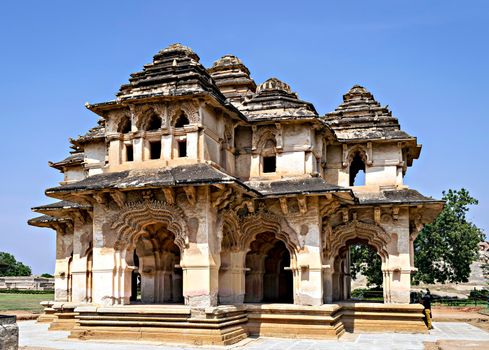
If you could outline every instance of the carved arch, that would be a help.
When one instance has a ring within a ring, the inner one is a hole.
[[[238,251],[240,247],[241,232],[239,220],[238,216],[232,211],[229,211],[223,214],[222,221],[222,226],[221,249],[223,251]]]
[[[127,109],[120,109],[118,110],[112,111],[109,116],[107,124],[107,131],[110,132],[121,132],[121,130],[123,126],[123,124],[127,123],[127,121],[132,124],[131,112]]]
[[[357,153],[359,155],[363,162],[364,162],[366,166],[370,160],[366,148],[360,145],[355,145],[349,150],[347,160],[348,164],[350,164]]]
[[[341,248],[345,246],[346,242],[352,239],[359,238],[367,241],[369,245],[373,246],[381,257],[384,262],[388,258],[387,246],[390,241],[390,237],[380,226],[366,223],[357,220],[353,220],[349,222],[338,226],[328,233],[326,248],[326,253],[330,259],[337,256]]]
[[[291,255],[296,254],[302,249],[302,247],[297,234],[289,225],[283,217],[280,217],[269,212],[263,212],[263,211],[256,214],[247,216],[242,222],[241,229],[242,235],[239,242],[241,249],[248,250],[252,242],[259,233],[270,232],[274,234],[276,238],[284,242]]]
[[[188,119],[190,124],[198,124],[200,119],[199,114],[198,108],[194,104],[189,102],[178,104],[173,104],[168,107],[167,112],[168,119],[171,121],[171,125],[174,126],[177,120],[182,112],[185,114]]]
[[[277,146],[278,142],[277,137],[278,134],[278,130],[273,126],[269,126],[265,127],[259,128],[253,136],[253,149],[260,150],[264,148],[266,144],[269,140],[273,140]]]
[[[138,130],[146,130],[150,118],[154,115],[161,119],[161,127],[164,127],[165,124],[164,105],[160,104],[153,104],[149,105],[130,105],[134,118],[134,122]]]
[[[183,253],[188,244],[188,229],[186,219],[182,210],[176,206],[157,201],[144,201],[146,202],[127,203],[123,209],[117,214],[117,218],[113,223],[111,228],[117,231],[117,239],[115,245],[116,250],[134,249],[137,239],[144,231],[144,227],[150,224],[158,223],[162,223],[166,225],[168,230],[172,232],[175,236],[175,243]]]

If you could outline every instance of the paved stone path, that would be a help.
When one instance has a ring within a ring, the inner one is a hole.
[[[435,329],[428,334],[411,334],[391,333],[369,334],[346,334],[339,340],[301,340],[268,338],[248,339],[236,345],[225,347],[203,347],[173,346],[160,343],[140,343],[88,341],[67,340],[68,332],[60,331],[47,331],[48,324],[38,324],[33,321],[23,321],[18,322],[20,334],[19,346],[38,348],[70,350],[74,349],[93,350],[166,350],[185,349],[190,350],[201,349],[270,350],[378,350],[422,350],[424,341],[433,342],[441,340],[489,341],[489,333],[466,323],[454,322],[434,322]]]

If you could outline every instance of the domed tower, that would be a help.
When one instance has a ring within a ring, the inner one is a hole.
[[[403,179],[408,167],[412,165],[413,160],[418,158],[421,150],[421,145],[417,145],[417,139],[402,130],[397,118],[393,117],[387,106],[383,106],[375,100],[372,94],[360,85],[354,85],[343,97],[343,102],[332,112],[326,114],[324,121],[334,132],[337,142],[328,146],[329,160],[326,175],[327,180],[342,186],[355,186],[357,190],[374,190],[379,187],[386,188],[403,187]],[[334,158],[334,154],[341,155]]]
[[[237,152],[237,165],[238,173],[245,178],[256,179],[278,179],[288,177],[307,176],[318,172],[318,160],[321,147],[317,144],[316,135],[316,128],[322,127],[314,106],[310,103],[299,99],[296,93],[292,92],[290,86],[276,78],[270,78],[258,86],[256,92],[251,98],[244,101],[240,109],[249,121],[250,126],[241,126],[236,128]],[[302,144],[296,148],[296,143]]]
[[[256,90],[256,84],[250,76],[250,73],[248,69],[239,58],[233,55],[226,55],[215,61],[212,67],[208,69],[208,71],[223,94],[235,105],[239,107],[245,99],[251,97]]]
[[[256,93],[251,99],[244,102],[242,110],[247,117],[251,120],[270,119],[276,117],[282,118],[287,117],[316,117],[317,113],[312,103],[300,100],[295,92],[292,92],[289,85],[276,78],[270,78],[258,86]]]

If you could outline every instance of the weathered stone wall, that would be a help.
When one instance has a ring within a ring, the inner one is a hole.
[[[54,290],[54,278],[48,278],[40,277],[28,276],[26,277],[0,277],[0,289],[8,289],[31,290]]]
[[[18,350],[18,340],[19,336],[18,327],[16,323],[16,316],[6,316],[0,315],[0,350]]]

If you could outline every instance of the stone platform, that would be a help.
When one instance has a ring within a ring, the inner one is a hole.
[[[304,306],[289,304],[250,304],[221,306],[197,309],[182,305],[140,305],[108,306],[86,305],[75,307],[71,304],[67,304],[63,307],[55,304],[48,307],[57,311],[49,329],[71,331],[69,338],[85,340],[110,339],[152,341],[159,341],[197,345],[229,345],[234,344],[250,336],[304,339],[338,339],[347,331],[351,333],[370,332],[428,333],[423,321],[422,306],[418,304],[397,304],[351,303],[330,304],[319,306]]]
[[[236,343],[248,337],[247,324],[248,320],[246,307],[241,306],[222,306],[200,310],[196,310],[186,306],[174,305],[130,305],[108,307],[86,306],[79,307],[75,310],[78,314],[76,318],[77,324],[71,331],[70,338],[87,339],[115,339],[153,341],[161,341],[199,345],[228,345]]]
[[[489,333],[468,324],[456,322],[445,323],[433,322],[434,328],[427,334],[377,333],[347,333],[338,340],[319,340],[276,338],[249,338],[229,347],[218,347],[222,350],[240,349],[247,350],[275,350],[279,349],[296,350],[312,349],[318,350],[425,350],[424,343],[443,344],[442,349],[451,349],[444,346],[448,340],[452,346],[456,341],[467,346],[477,344],[479,349],[486,349],[489,341]],[[62,350],[149,350],[174,350],[178,349],[195,350],[216,350],[216,346],[207,347],[169,344],[165,342],[137,342],[112,339],[81,341],[83,340],[68,339],[69,331],[48,331],[47,323],[37,323],[33,321],[22,321],[18,323],[20,336],[19,343],[21,347],[57,349]],[[468,347],[459,347],[455,349],[465,349]]]

